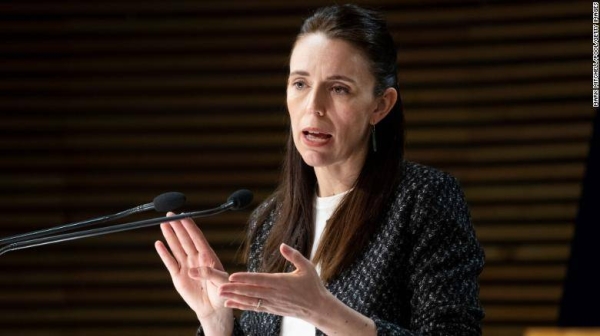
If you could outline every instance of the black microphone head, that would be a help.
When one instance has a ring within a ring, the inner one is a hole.
[[[227,201],[233,203],[232,210],[240,210],[245,208],[252,202],[253,198],[253,193],[250,191],[246,189],[242,189],[236,191],[230,195]]]
[[[159,212],[166,212],[171,211],[178,208],[182,206],[186,203],[186,199],[185,195],[179,192],[168,192],[160,195],[154,198],[153,203],[155,210]]]

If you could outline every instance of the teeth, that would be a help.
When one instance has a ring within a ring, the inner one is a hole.
[[[328,140],[330,136],[326,135],[328,134],[317,133],[313,133],[307,132],[306,134],[306,138],[311,141],[316,142],[324,142]]]

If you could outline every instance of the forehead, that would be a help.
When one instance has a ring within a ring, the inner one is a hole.
[[[361,51],[346,41],[339,39],[331,39],[320,33],[312,33],[301,37],[297,40],[292,52],[290,59],[290,71],[305,71],[312,75],[318,75],[329,76],[333,75],[362,76],[370,77],[371,76],[369,63]]]

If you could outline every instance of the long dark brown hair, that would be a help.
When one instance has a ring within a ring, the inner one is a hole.
[[[326,283],[351,264],[365,247],[373,233],[401,176],[401,166],[404,154],[404,120],[401,100],[398,93],[398,100],[386,117],[376,125],[377,152],[370,145],[365,162],[352,190],[346,195],[328,222],[313,262],[320,265],[322,278]],[[279,252],[280,243],[285,243],[299,250],[305,257],[309,258],[314,238],[314,212],[313,205],[317,184],[314,169],[306,164],[295,147],[290,128],[280,184],[273,195],[274,202],[257,214],[257,225],[246,245],[246,256],[248,256],[250,243],[272,212],[277,212],[274,224],[263,249],[261,272],[285,272],[287,263]],[[353,5],[337,5],[319,9],[312,16],[305,20],[296,41],[307,34],[321,33],[331,39],[339,39],[349,43],[362,52],[370,63],[371,71],[375,78],[374,94],[380,97],[388,87],[398,90],[396,49],[384,18],[376,12]]]

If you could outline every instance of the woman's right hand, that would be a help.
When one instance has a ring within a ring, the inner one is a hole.
[[[170,253],[162,241],[155,242],[155,248],[170,274],[176,289],[184,300],[196,314],[202,325],[206,334],[230,334],[233,327],[233,314],[231,309],[224,307],[224,302],[218,295],[218,286],[228,282],[228,275],[225,271],[220,261],[201,231],[191,218],[161,224],[161,229],[171,252]],[[175,214],[168,213],[168,217]]]

